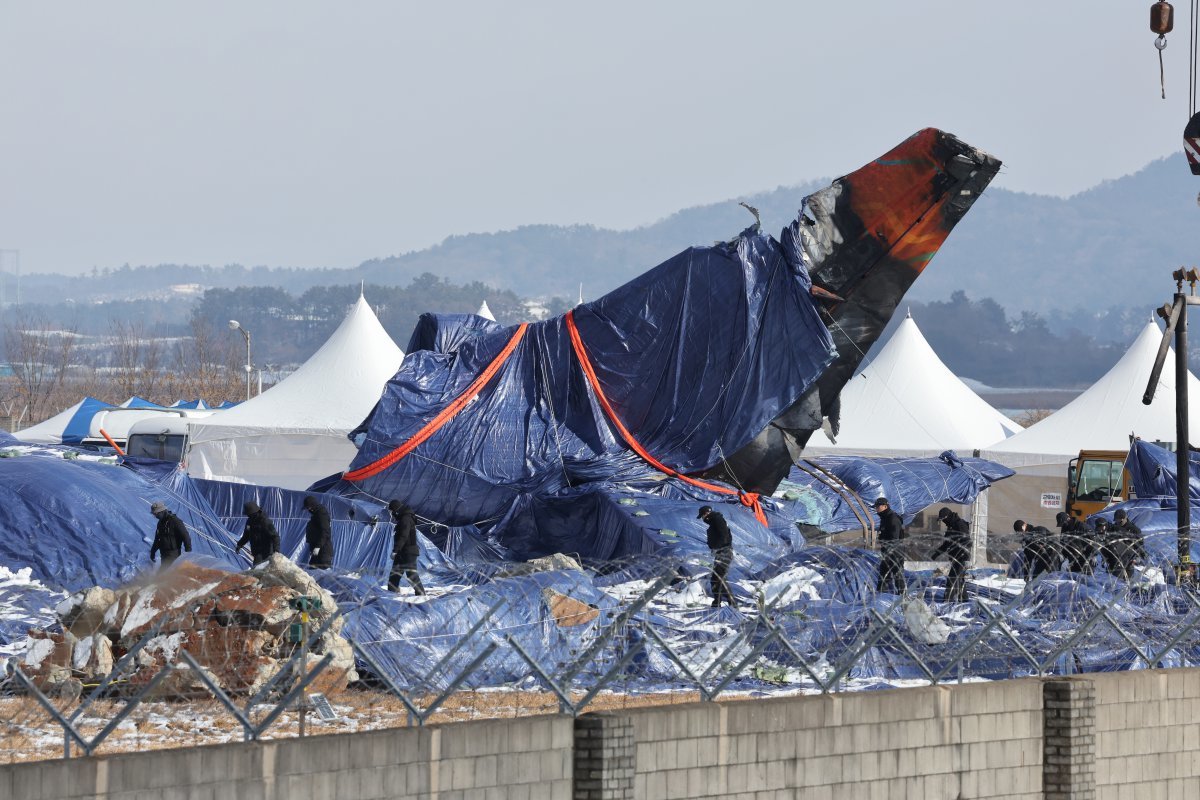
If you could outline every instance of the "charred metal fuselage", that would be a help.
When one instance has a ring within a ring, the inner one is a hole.
[[[815,385],[776,419],[754,440],[705,475],[754,492],[773,493],[825,417],[836,433],[838,425],[838,397],[866,353],[881,334],[904,295],[954,228],[998,172],[1002,162],[945,132],[931,128],[920,131],[883,156],[807,198],[799,239],[817,296],[823,298],[825,317],[839,354]]]

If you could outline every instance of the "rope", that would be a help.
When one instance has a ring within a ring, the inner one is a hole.
[[[408,440],[383,457],[363,467],[344,474],[343,478],[348,481],[357,481],[370,477],[391,466],[410,453],[447,423],[478,395],[484,386],[488,384],[515,350],[522,340],[528,328],[528,323],[521,323],[504,348],[470,386],[437,415]]]
[[[647,451],[624,425],[603,390],[582,341],[571,310],[565,315],[565,319],[573,349],[594,392],[608,418],[629,447],[646,462],[663,473],[692,485],[720,494],[737,495],[742,505],[753,510],[756,518],[764,527],[769,525],[758,494],[746,492],[696,479],[681,473],[663,464]]]

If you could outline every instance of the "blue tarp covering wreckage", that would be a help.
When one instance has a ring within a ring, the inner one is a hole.
[[[730,243],[687,250],[611,293],[571,312],[580,340],[606,396],[647,451],[679,472],[697,472],[719,464],[723,454],[743,447],[816,381],[833,357],[832,340],[810,292],[811,282],[794,243],[798,222],[784,234],[785,245],[750,228]],[[419,329],[414,343],[455,348],[448,352],[411,349],[366,422],[353,434],[361,446],[344,483],[331,488],[337,493],[362,492],[377,498],[403,497],[420,515],[455,526],[497,519],[522,495],[543,497],[584,484],[661,477],[621,439],[586,376],[564,316],[543,322],[486,332],[488,327],[448,318],[422,321],[432,330]],[[459,398],[472,398],[407,457],[389,460]],[[476,385],[491,367],[495,373],[483,386]]]
[[[1174,561],[1177,557],[1177,466],[1176,453],[1154,444],[1136,438],[1131,445],[1125,464],[1130,476],[1133,499],[1111,506],[1089,518],[1091,525],[1098,518],[1104,518],[1111,523],[1116,510],[1124,508],[1130,520],[1142,531],[1148,556],[1152,562]],[[1189,500],[1192,531],[1200,529],[1200,453],[1191,452],[1189,456]],[[1200,544],[1194,537],[1190,544],[1191,560],[1200,562]]]
[[[550,667],[570,661],[663,564],[678,565],[680,581],[640,614],[671,643],[703,653],[726,642],[753,647],[753,611],[700,605],[708,552],[696,510],[702,502],[720,507],[734,535],[733,592],[739,601],[775,602],[790,640],[806,655],[835,661],[877,613],[899,615],[895,597],[875,593],[875,552],[807,546],[797,522],[833,532],[860,525],[842,490],[797,469],[781,497],[761,499],[766,525],[732,490],[700,485],[679,476],[715,469],[810,392],[837,357],[823,308],[809,271],[810,256],[799,240],[807,234],[840,270],[835,243],[853,240],[855,251],[879,251],[895,261],[885,277],[858,285],[846,275],[829,285],[858,292],[867,330],[879,329],[931,253],[925,240],[900,254],[869,239],[876,227],[840,230],[830,223],[851,191],[839,191],[784,230],[778,241],[751,227],[730,242],[687,250],[610,294],[556,319],[508,328],[472,315],[423,315],[402,366],[353,438],[361,449],[346,475],[312,488],[330,510],[335,540],[334,568],[317,577],[348,610],[345,629],[400,685],[415,685],[484,614],[539,662]],[[238,570],[249,561],[232,550],[243,526],[242,504],[253,499],[276,521],[285,554],[305,563],[303,492],[191,479],[176,466],[134,459],[102,464],[63,447],[21,452],[0,462],[0,567],[27,568],[53,592],[97,584],[113,587],[144,569],[154,526],[149,503],[162,500],[192,528],[197,558]],[[933,503],[969,503],[985,486],[1010,474],[997,464],[946,454],[941,459],[822,459],[814,463],[867,501],[886,494],[906,517]],[[382,591],[392,540],[384,506],[393,497],[412,504],[421,519],[421,569],[436,596],[421,602]],[[1034,651],[1044,623],[1087,597],[1112,598],[1115,587],[1103,576],[1085,581],[1045,581],[1031,597],[1018,623]],[[906,654],[877,644],[850,676],[879,684],[923,675]],[[530,671],[507,644],[470,681],[474,685],[518,680]],[[645,687],[680,677],[678,667],[651,648],[627,669]],[[951,191],[954,208],[919,214],[922,235],[948,232],[979,192]],[[965,641],[987,622],[973,607],[946,609],[932,580],[923,597],[959,619],[950,635]],[[556,552],[578,555],[587,569],[524,573],[514,562]],[[546,624],[563,595],[597,614],[573,626]],[[930,160],[933,184],[953,187],[979,164],[959,157],[945,170]],[[1102,652],[1078,655],[1084,666],[1120,664],[1126,648],[1115,641]],[[1174,586],[1146,593],[1147,608],[1167,608]],[[1010,663],[978,663],[976,674],[998,677],[1013,671]],[[973,595],[1000,600],[993,585],[973,580]],[[470,659],[489,637],[482,637],[459,654]],[[894,161],[882,158],[871,170],[891,170]],[[790,656],[776,649],[767,651],[784,664]],[[669,466],[667,474],[636,449]]]
[[[908,523],[922,510],[936,503],[972,504],[980,492],[993,483],[1013,475],[1013,471],[996,463],[977,458],[959,458],[953,451],[946,451],[937,458],[881,458],[869,459],[841,456],[828,456],[800,462],[792,471],[784,488],[784,500],[791,504],[791,516],[827,532],[861,529],[864,515],[870,512],[870,503],[879,497],[886,497],[895,511]],[[830,477],[844,484],[853,494],[829,491]]]

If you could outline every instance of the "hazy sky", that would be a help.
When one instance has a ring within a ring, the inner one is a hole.
[[[1020,191],[1068,195],[1180,150],[1187,105],[1186,4],[1177,3],[1177,27],[1167,50],[1167,101],[1159,100],[1158,66],[1145,3],[1111,0],[988,3],[960,0],[717,3],[407,2],[268,0],[191,3],[5,2],[0,2],[0,248],[20,249],[22,271],[81,271],[96,267],[163,263],[340,266],[429,246],[452,234],[500,230],[538,222],[632,228],[686,207],[853,170],[923,126],[941,126],[1007,162],[997,185]]]

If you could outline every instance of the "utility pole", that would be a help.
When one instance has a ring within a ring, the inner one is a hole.
[[[1200,272],[1197,268],[1181,269],[1173,271],[1172,276],[1178,286],[1172,303],[1164,304],[1157,312],[1167,323],[1143,399],[1144,405],[1151,405],[1157,387],[1172,334],[1175,336],[1176,405],[1177,533],[1177,563],[1176,574],[1178,583],[1196,583],[1196,566],[1190,558],[1191,547],[1190,458],[1187,333],[1187,306],[1200,304],[1200,297],[1196,297],[1196,285],[1200,278]],[[1189,285],[1189,294],[1182,292],[1185,280]]]

